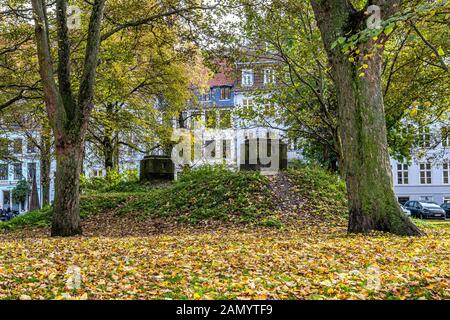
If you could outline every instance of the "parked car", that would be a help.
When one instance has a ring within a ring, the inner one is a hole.
[[[432,202],[416,201],[409,201],[405,204],[405,208],[411,212],[412,217],[423,219],[445,219],[446,214],[444,210],[437,204]]]
[[[0,221],[8,221],[14,218],[19,215],[19,212],[15,210],[12,210],[12,211],[9,209],[6,210],[0,209]]]
[[[446,213],[446,218],[449,219],[450,217],[450,203],[443,203],[442,205],[441,203],[441,208],[443,208]]]
[[[407,209],[402,205],[400,203],[400,206],[403,212],[406,216],[411,216],[411,211]]]

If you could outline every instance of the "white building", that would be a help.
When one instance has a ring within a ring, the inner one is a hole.
[[[19,129],[12,131],[5,131],[0,134],[3,150],[2,154],[8,155],[8,159],[0,160],[0,209],[8,210],[8,208],[20,212],[24,212],[28,211],[30,198],[21,203],[14,203],[12,194],[19,181],[26,180],[31,184],[33,175],[36,175],[37,188],[39,203],[42,207],[43,200],[41,180],[41,171],[40,150],[36,147],[36,143],[41,139],[38,131],[26,131]],[[95,155],[91,145],[87,142],[86,147],[86,155],[83,168],[85,176],[90,177],[99,177],[105,175],[104,165],[101,159]],[[121,149],[120,165],[122,170],[138,169],[141,156],[135,152],[128,148]],[[50,165],[50,203],[54,198],[54,181],[56,170],[56,162],[53,158]]]
[[[394,189],[400,203],[404,203],[409,200],[430,201],[440,204],[446,202],[450,202],[450,137],[441,137],[442,126],[435,126],[421,134],[421,143],[420,148],[413,150],[413,157],[411,163],[401,162],[391,159],[392,172],[394,181]]]
[[[20,180],[27,180],[31,182],[33,175],[36,176],[38,196],[39,196],[39,203],[42,204],[42,190],[40,182],[41,176],[40,168],[39,151],[33,140],[38,141],[39,137],[37,132],[30,133],[19,130],[12,132],[5,132],[0,135],[3,143],[4,153],[10,155],[11,159],[0,161],[0,208],[15,210],[21,212],[28,211],[29,199],[21,203],[15,203],[13,200],[12,192]],[[53,177],[51,177],[50,196],[53,200]],[[54,172],[54,164],[53,162],[51,172]]]

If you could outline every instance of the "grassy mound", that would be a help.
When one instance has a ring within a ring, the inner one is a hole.
[[[204,167],[183,173],[178,180],[168,185],[158,188],[145,186],[141,188],[137,186],[130,192],[128,187],[118,193],[116,187],[121,184],[115,184],[113,189],[108,185],[107,191],[95,193],[86,191],[81,197],[81,214],[82,218],[92,215],[112,212],[117,215],[133,215],[143,219],[154,218],[165,218],[191,224],[212,220],[236,223],[247,223],[281,228],[282,224],[276,216],[277,208],[274,194],[271,188],[269,179],[257,172],[233,172],[220,167]],[[328,219],[345,219],[347,211],[344,183],[336,176],[318,167],[301,165],[297,164],[292,168],[287,173],[295,187],[294,192],[298,192],[302,199],[307,199],[307,204],[304,209]],[[0,229],[16,229],[22,227],[36,227],[47,226],[51,223],[52,213],[51,207],[43,209],[20,216],[8,222],[0,223]]]
[[[335,218],[339,220],[346,220],[348,217],[348,212],[346,190],[345,182],[336,175],[318,166],[312,165],[307,165],[297,162],[288,170],[288,175],[292,181],[297,187],[297,192],[301,193],[302,197],[308,200],[309,209],[316,214],[329,218]]]
[[[279,226],[278,222],[271,215],[273,208],[272,195],[268,186],[268,179],[256,172],[232,172],[220,167],[205,167],[187,172],[181,175],[180,179],[163,188],[144,188],[145,191],[129,192],[88,193],[81,196],[81,214],[83,218],[89,215],[113,211],[120,215],[135,214],[143,218],[156,217],[166,217],[193,224],[206,220],[217,220],[261,224],[269,226]],[[51,220],[52,211],[50,207],[20,216],[8,222],[0,223],[0,229],[15,229],[21,227],[37,227],[49,225]]]
[[[174,217],[179,220],[195,224],[200,221],[209,219],[231,221],[254,222],[269,217],[273,206],[272,195],[268,187],[268,179],[256,172],[234,172],[218,167],[204,167],[199,169],[184,173],[178,180],[168,187],[153,190],[130,202],[120,209],[119,213],[139,212],[145,217],[151,216]]]

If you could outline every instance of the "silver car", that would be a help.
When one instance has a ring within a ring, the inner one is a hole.
[[[400,205],[401,208],[403,212],[406,216],[411,216],[411,211],[407,209],[402,205]]]

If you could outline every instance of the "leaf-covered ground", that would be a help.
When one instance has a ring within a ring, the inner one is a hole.
[[[63,239],[53,239],[43,236],[28,238],[6,237],[0,240],[0,299],[68,299],[159,299],[163,298],[180,299],[233,299],[424,299],[450,299],[450,222],[442,222],[427,222],[421,225],[429,234],[421,238],[400,237],[383,234],[365,236],[347,235],[342,227],[307,227],[283,229],[262,229],[238,227],[207,229],[188,227],[180,227],[169,234],[154,235],[146,237],[86,237]],[[73,277],[68,270],[72,266],[80,267],[81,289],[70,289]]]
[[[0,225],[0,299],[251,299],[450,299],[450,222],[415,221],[428,235],[420,238],[399,237],[381,233],[363,236],[347,235],[345,228],[346,217],[345,184],[335,176],[316,167],[300,167],[274,177],[268,178],[249,173],[237,174],[209,168],[190,173],[175,183],[160,189],[143,192],[90,194],[82,197],[83,237],[56,239],[49,238],[50,208],[25,215]]]

